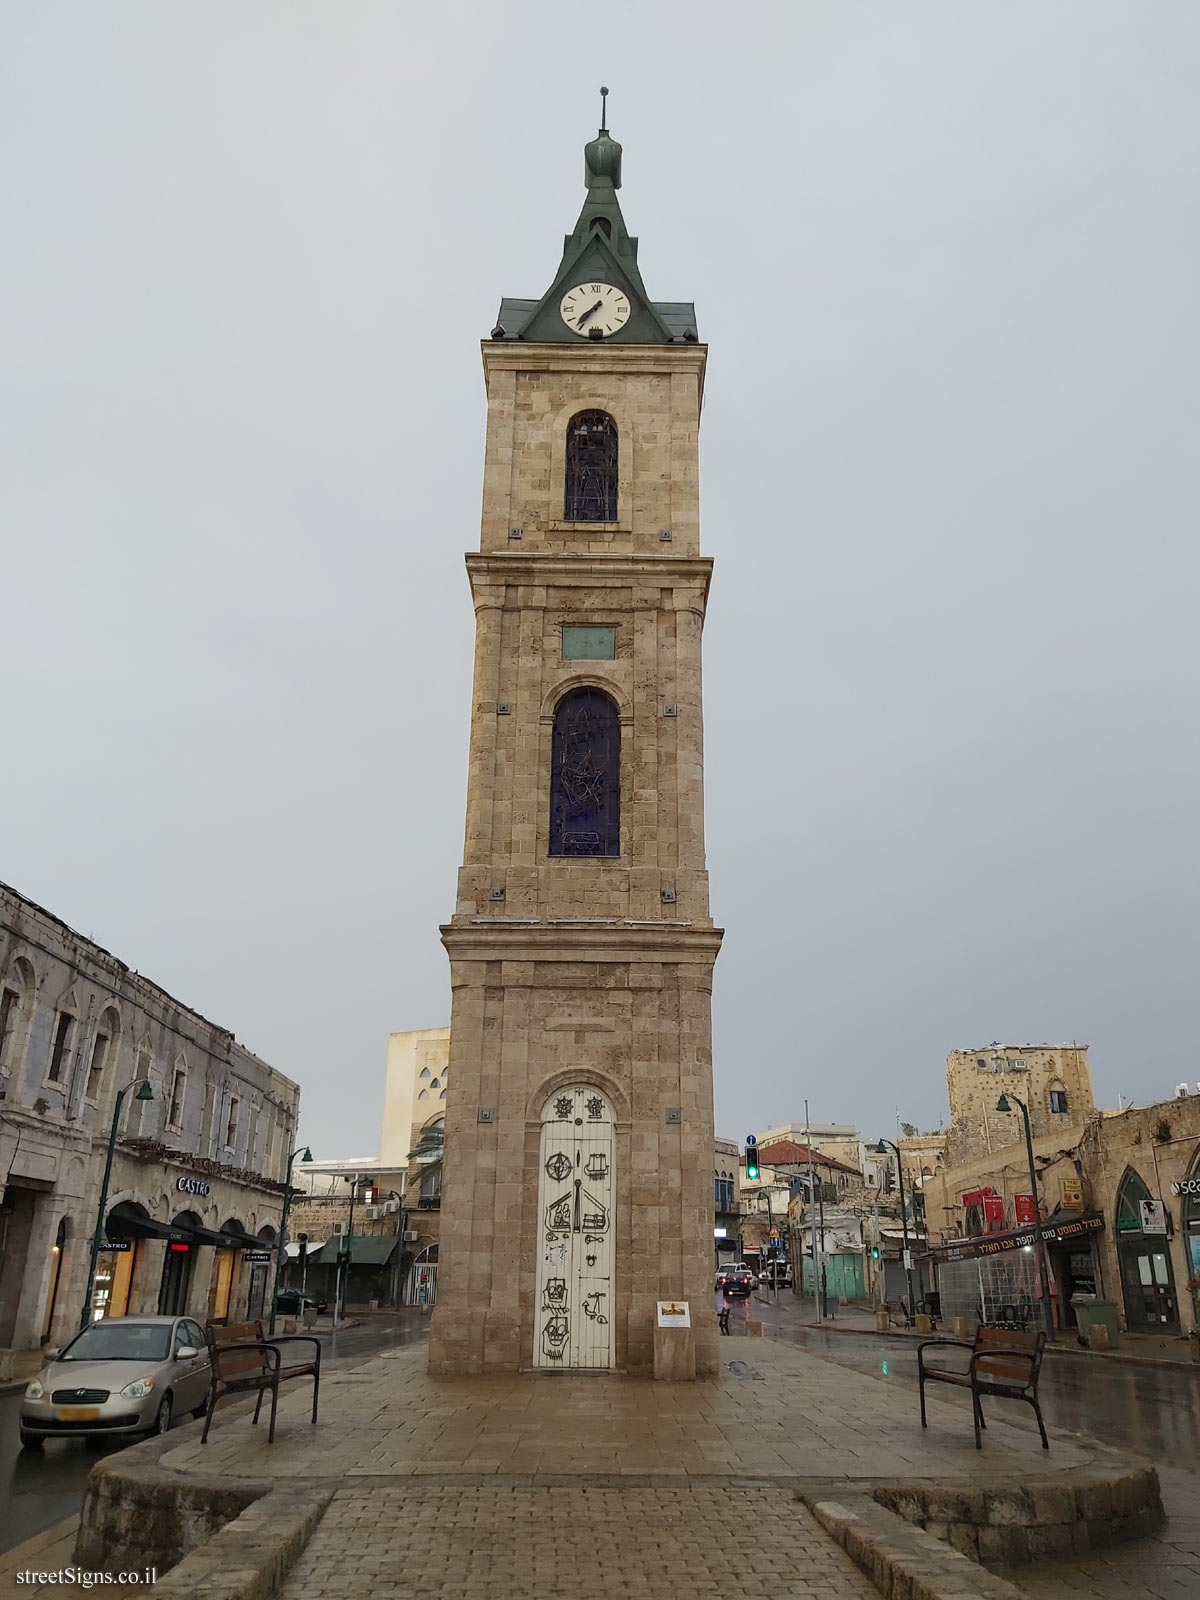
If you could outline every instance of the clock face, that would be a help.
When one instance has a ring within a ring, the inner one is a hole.
[[[583,337],[590,337],[595,329],[605,336],[615,333],[628,321],[631,310],[628,296],[613,285],[602,282],[590,282],[577,285],[565,294],[560,304],[560,314],[567,327]]]

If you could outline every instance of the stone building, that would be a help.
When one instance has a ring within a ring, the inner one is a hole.
[[[1036,1197],[1032,1201],[1025,1139],[999,1146],[928,1180],[925,1191],[931,1253],[947,1314],[981,1308],[991,1321],[1007,1306],[1033,1306],[1041,1295],[1032,1230],[1034,1207],[1044,1230],[1050,1271],[1047,1280],[1057,1327],[1073,1326],[1072,1295],[1093,1293],[1116,1301],[1120,1325],[1129,1331],[1176,1336],[1197,1327],[1196,1289],[1200,1284],[1200,1093],[1147,1106],[1077,1118],[1033,1139]]]
[[[483,354],[487,419],[480,549],[466,558],[477,624],[464,857],[454,915],[441,934],[451,962],[452,1007],[439,1296],[431,1333],[430,1371],[447,1374],[527,1368],[650,1371],[658,1300],[680,1298],[707,1309],[711,1292],[713,1127],[710,1016],[712,974],[721,936],[710,919],[703,839],[701,641],[712,563],[699,554],[698,431],[706,359],[692,304],[649,299],[618,201],[622,150],[604,129],[585,149],[587,198],[548,290],[538,300],[504,300]],[[694,1317],[697,1371],[716,1371],[716,1329]]]
[[[287,1161],[295,1137],[299,1100],[298,1086],[246,1050],[220,1028],[14,890],[0,886],[0,1170],[6,1175],[0,1207],[0,1352],[61,1344],[80,1326],[105,1163],[118,1095],[123,1088],[101,1250],[91,1289],[94,1315],[187,1311],[202,1319],[256,1315],[267,1302]],[[138,1099],[135,1091],[148,1081],[153,1099]]]
[[[945,1158],[948,1166],[956,1166],[1010,1143],[1021,1133],[1021,1116],[1016,1106],[1008,1115],[995,1110],[1002,1092],[1012,1103],[1017,1096],[1027,1105],[1034,1135],[1048,1134],[1091,1116],[1095,1110],[1085,1045],[1005,1045],[994,1043],[982,1048],[951,1051],[946,1060],[946,1073],[952,1126],[946,1135]]]
[[[741,1251],[741,1226],[742,1208],[739,1196],[739,1164],[740,1148],[736,1142],[718,1137],[714,1139],[714,1169],[713,1174],[714,1196],[714,1266],[739,1260]]]

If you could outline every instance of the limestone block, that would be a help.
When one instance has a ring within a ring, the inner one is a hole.
[[[656,1326],[654,1330],[653,1351],[653,1375],[656,1380],[673,1381],[690,1381],[696,1378],[696,1354],[693,1328],[665,1328]]]

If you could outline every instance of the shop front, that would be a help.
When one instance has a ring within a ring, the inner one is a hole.
[[[1057,1327],[1075,1324],[1069,1301],[1073,1293],[1094,1293],[1099,1282],[1094,1243],[1095,1236],[1105,1228],[1102,1216],[1091,1213],[1043,1224],[1041,1231],[1047,1263],[1039,1263],[1035,1231],[1030,1228],[961,1239],[930,1249],[926,1258],[935,1273],[943,1318],[967,1317],[985,1325],[1040,1326],[1044,1270],[1054,1306]]]
[[[1168,1220],[1165,1207],[1155,1200],[1145,1182],[1135,1170],[1127,1168],[1119,1188],[1116,1209],[1117,1249],[1127,1329],[1133,1332],[1179,1333],[1181,1329],[1168,1234]]]

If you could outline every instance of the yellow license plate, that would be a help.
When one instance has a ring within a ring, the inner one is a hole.
[[[62,1407],[57,1410],[57,1420],[69,1422],[98,1420],[100,1414],[99,1407]]]

